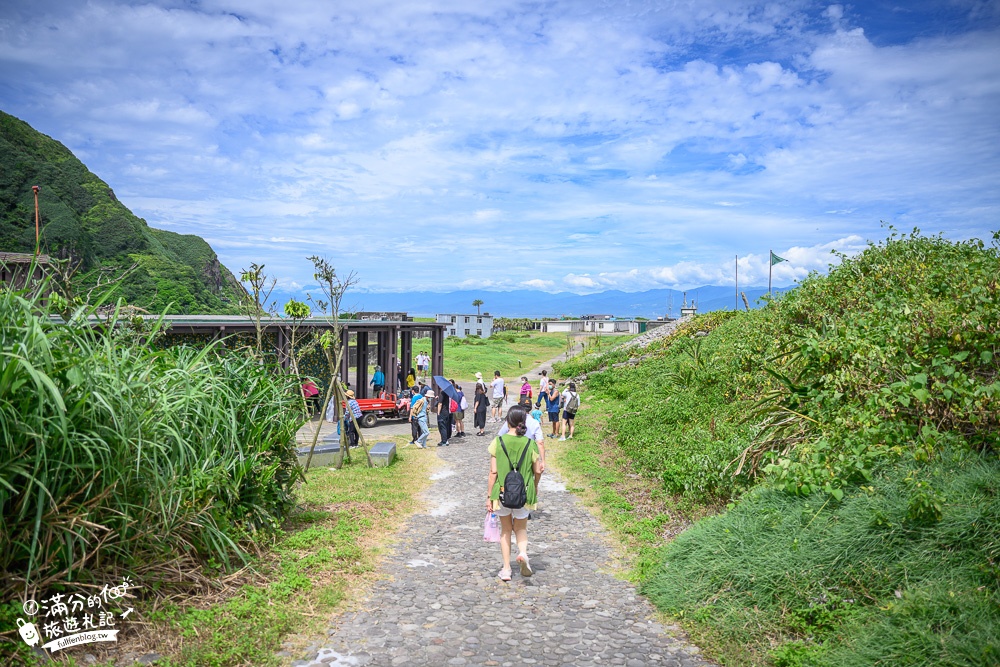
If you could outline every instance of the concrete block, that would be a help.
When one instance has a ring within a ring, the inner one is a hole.
[[[374,465],[378,467],[386,467],[392,464],[396,457],[396,445],[392,442],[378,442],[370,448],[369,452]]]
[[[340,446],[340,436],[336,432],[332,432],[323,437],[316,445],[310,467],[328,467],[340,465],[343,458],[343,451]],[[300,464],[304,466],[309,453],[309,444],[299,448],[297,452]]]

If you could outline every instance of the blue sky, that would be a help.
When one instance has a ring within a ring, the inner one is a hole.
[[[851,253],[888,234],[879,221],[958,239],[989,236],[1000,224],[1000,2],[964,1],[837,4],[701,0],[650,2],[471,2],[457,0],[333,2],[222,0],[155,2],[7,0],[0,12],[0,107],[67,145],[151,226],[206,237],[232,271],[259,262],[290,292],[312,281],[307,255],[324,255],[343,271],[357,271],[360,288],[375,291],[532,288],[580,293],[733,283],[733,257],[739,254],[741,283],[766,285],[768,249],[790,260],[775,267],[775,285],[785,285],[828,265],[831,248]]]

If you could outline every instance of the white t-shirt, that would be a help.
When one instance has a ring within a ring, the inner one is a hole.
[[[561,402],[564,410],[568,409],[569,402],[573,396],[578,396],[578,394],[567,389],[561,395]],[[576,413],[575,412],[579,410],[580,405],[579,404],[580,402],[578,398],[576,407],[569,411]]]
[[[495,378],[490,385],[492,389],[492,398],[502,398],[504,395],[504,388],[505,384],[503,378]]]
[[[526,415],[526,431],[525,436],[534,440],[538,443],[544,444],[544,434],[540,422],[530,415]],[[509,429],[505,420],[496,435],[501,436],[508,433]]]
[[[540,399],[541,395],[547,391],[549,378],[542,376],[539,383],[538,395]]]
[[[418,355],[417,362],[418,366],[425,366],[429,365],[430,358],[426,354],[420,353],[422,354]]]

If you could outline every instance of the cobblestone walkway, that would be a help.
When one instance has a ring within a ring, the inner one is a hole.
[[[488,462],[487,439],[471,436],[425,452],[408,449],[409,455],[440,456],[444,463],[424,497],[422,508],[409,519],[383,566],[388,578],[376,584],[359,609],[338,618],[325,639],[312,645],[296,666],[347,665],[566,665],[683,666],[708,665],[692,646],[652,618],[653,608],[630,585],[609,573],[611,554],[605,542],[606,532],[549,469],[541,481],[540,508],[528,524],[529,552],[535,576],[522,579],[515,566],[512,582],[503,583],[496,576],[501,566],[499,546],[482,540]]]

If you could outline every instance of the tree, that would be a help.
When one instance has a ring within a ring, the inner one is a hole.
[[[333,398],[335,422],[339,423],[343,416],[343,406],[346,400],[342,383],[339,377],[339,371],[342,359],[345,352],[342,333],[343,327],[340,321],[341,304],[346,291],[357,282],[356,276],[353,272],[344,277],[338,276],[334,266],[326,259],[316,256],[307,257],[313,263],[315,270],[314,277],[319,284],[323,295],[314,299],[311,295],[306,295],[320,311],[326,314],[332,326],[332,331],[326,331],[320,336],[319,345],[328,366],[329,382],[322,406],[323,410]],[[306,460],[305,470],[309,469],[314,450],[318,441],[320,429],[315,429],[309,453]],[[365,453],[369,467],[373,466],[363,435],[359,439],[359,445]],[[339,465],[350,460],[349,451],[346,443],[341,443],[345,453]],[[352,413],[351,418],[359,434],[362,432]]]
[[[263,333],[268,326],[263,323],[262,319],[265,314],[273,315],[274,303],[267,303],[276,285],[277,279],[267,276],[263,270],[265,266],[251,263],[250,268],[241,271],[241,281],[250,284],[250,289],[240,305],[240,313],[252,318],[255,328],[257,353],[262,359],[264,354],[263,345]]]
[[[484,301],[480,299],[475,299],[472,303],[473,306],[477,308],[477,316],[481,315],[480,308],[483,304],[484,306]]]
[[[299,329],[303,321],[312,315],[308,304],[293,299],[286,303],[283,310],[286,316],[291,320],[289,342],[289,362],[290,370],[296,377],[300,377],[299,360],[314,347],[314,339],[307,345],[302,347]],[[302,394],[302,403],[304,414],[309,417],[308,405],[304,394]]]

